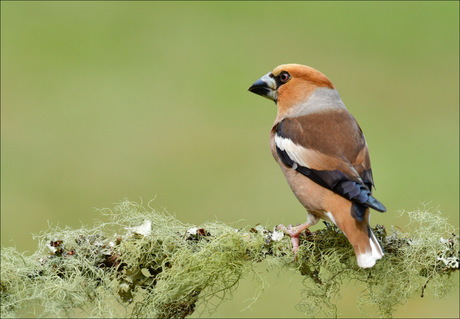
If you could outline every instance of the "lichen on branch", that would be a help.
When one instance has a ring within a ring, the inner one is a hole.
[[[101,210],[111,221],[90,227],[75,229],[54,227],[34,237],[38,240],[38,249],[31,257],[7,247],[1,249],[1,317],[25,316],[30,311],[45,317],[79,316],[94,317],[134,317],[183,318],[191,315],[199,304],[207,304],[213,297],[223,301],[231,297],[242,277],[253,274],[261,288],[264,280],[255,272],[255,265],[261,262],[299,272],[303,276],[305,285],[299,307],[306,316],[338,316],[336,305],[342,283],[350,280],[362,283],[364,289],[358,299],[363,312],[371,304],[380,316],[390,317],[398,305],[406,303],[410,296],[422,296],[428,288],[436,296],[444,296],[453,285],[450,275],[459,268],[459,240],[454,228],[436,211],[422,210],[404,213],[410,217],[407,233],[394,226],[388,230],[378,224],[373,230],[385,251],[385,256],[371,269],[362,269],[357,266],[353,250],[342,232],[330,223],[322,230],[302,233],[297,259],[293,260],[289,238],[277,231],[260,225],[238,229],[219,222],[210,222],[198,226],[183,224],[171,215],[128,201],[123,201],[112,210]]]

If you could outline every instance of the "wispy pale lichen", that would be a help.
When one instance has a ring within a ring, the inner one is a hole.
[[[198,304],[210,305],[210,298],[229,299],[243,276],[253,274],[262,288],[263,283],[255,270],[255,263],[264,262],[270,267],[282,267],[300,272],[305,278],[304,300],[298,306],[307,316],[336,316],[338,312],[335,306],[342,283],[352,280],[362,283],[364,289],[359,299],[361,306],[375,305],[374,311],[381,316],[390,317],[398,305],[403,304],[413,295],[422,295],[427,288],[437,296],[443,296],[453,284],[449,278],[451,273],[459,268],[459,241],[454,228],[437,212],[419,211],[406,213],[411,220],[406,233],[392,227],[388,233],[382,225],[373,229],[387,254],[371,270],[357,267],[353,251],[342,232],[329,224],[323,229],[302,234],[297,260],[293,261],[289,238],[278,232],[259,225],[253,228],[237,229],[218,222],[205,223],[199,226],[184,224],[168,214],[125,200],[112,210],[100,210],[111,219],[92,228],[86,227],[77,230],[53,228],[37,236],[39,249],[31,256],[26,256],[11,248],[1,248],[1,317],[15,317],[32,313],[46,317],[80,316],[93,317],[137,317],[182,318],[192,314]]]

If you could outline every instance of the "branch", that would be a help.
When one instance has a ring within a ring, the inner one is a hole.
[[[198,227],[183,224],[172,216],[125,200],[112,210],[100,210],[110,217],[110,222],[74,230],[67,228],[53,228],[35,237],[39,240],[38,250],[31,256],[26,256],[11,248],[1,248],[1,317],[22,317],[35,305],[42,305],[41,316],[58,317],[75,315],[91,317],[128,317],[183,318],[192,314],[198,303],[207,304],[212,298],[229,299],[243,276],[254,274],[261,288],[263,281],[255,270],[255,265],[261,262],[298,271],[305,279],[304,299],[299,306],[308,315],[337,316],[336,302],[342,282],[350,280],[361,282],[365,288],[358,299],[361,306],[372,304],[380,316],[390,317],[398,305],[406,303],[409,297],[416,293],[423,297],[425,289],[431,289],[435,296],[443,296],[453,285],[450,275],[459,268],[459,241],[454,229],[439,212],[418,211],[406,213],[411,221],[408,227],[413,229],[410,235],[393,226],[388,232],[383,225],[372,229],[387,254],[372,269],[362,269],[357,266],[353,250],[342,232],[336,227],[326,223],[326,228],[313,232],[306,232],[301,237],[297,260],[293,261],[289,238],[277,231],[260,226],[248,229],[237,229],[218,222],[206,223]]]

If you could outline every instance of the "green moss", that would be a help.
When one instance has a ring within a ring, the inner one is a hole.
[[[414,212],[406,212],[410,219],[408,227],[411,233],[404,233],[396,228],[392,228],[389,235],[383,226],[377,225],[373,230],[386,253],[383,259],[370,269],[361,269],[357,267],[354,255],[350,253],[350,248],[344,235],[337,236],[341,232],[336,228],[330,226],[316,234],[305,237],[302,243],[301,253],[302,257],[298,264],[299,270],[306,276],[305,283],[304,299],[300,306],[307,316],[317,315],[337,316],[337,310],[334,304],[340,296],[340,290],[342,282],[351,280],[360,283],[364,288],[358,299],[358,304],[363,311],[370,305],[374,307],[377,313],[383,317],[391,317],[397,306],[406,303],[411,296],[416,295],[423,296],[424,291],[427,287],[438,297],[447,293],[453,284],[448,278],[452,272],[459,269],[459,241],[454,229],[438,211],[419,210]],[[311,237],[321,235],[322,240],[312,240]]]
[[[211,298],[217,298],[222,302],[231,297],[241,278],[252,274],[262,290],[263,282],[255,271],[255,264],[263,261],[269,268],[282,267],[298,271],[305,277],[304,299],[298,307],[307,316],[334,316],[338,314],[336,303],[342,283],[352,280],[362,283],[364,289],[358,301],[364,306],[375,305],[374,311],[383,316],[390,316],[398,305],[406,302],[409,297],[430,288],[437,297],[445,294],[452,285],[448,275],[458,269],[459,242],[452,228],[439,212],[420,211],[407,213],[411,220],[409,234],[393,228],[388,235],[382,225],[373,229],[387,254],[371,269],[360,269],[356,264],[354,253],[342,232],[331,225],[321,230],[303,235],[297,259],[293,261],[289,238],[260,226],[239,230],[218,222],[207,223],[200,226],[186,225],[171,216],[126,200],[112,210],[101,210],[111,221],[100,223],[93,228],[83,227],[79,230],[52,228],[38,236],[38,249],[31,257],[20,254],[13,248],[2,248],[1,299],[1,317],[15,317],[26,314],[29,309],[44,317],[80,316],[95,317],[136,317],[183,318],[193,313],[197,304],[202,302],[210,311],[219,304],[210,305]],[[44,309],[30,306],[42,304]]]

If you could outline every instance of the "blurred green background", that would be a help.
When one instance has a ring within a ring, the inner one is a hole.
[[[31,235],[47,228],[48,224],[77,227],[102,218],[93,208],[111,207],[124,198],[145,203],[154,198],[153,207],[173,213],[182,221],[196,224],[216,219],[241,225],[292,223],[305,221],[306,214],[291,192],[268,148],[268,135],[276,113],[275,104],[246,91],[253,82],[279,64],[292,62],[310,65],[325,73],[335,84],[348,108],[358,120],[368,140],[377,190],[375,196],[389,208],[386,214],[373,213],[372,223],[404,226],[407,221],[398,217],[398,211],[422,208],[425,202],[438,209],[458,228],[459,221],[459,2],[453,2],[52,2],[7,2],[1,1],[1,245],[15,245],[19,251],[33,251],[36,246]],[[220,305],[213,317],[301,317],[296,307],[301,299],[301,277],[289,271],[267,272],[262,265],[260,271],[269,284],[256,304],[243,311],[255,291],[251,277],[242,281],[232,300]],[[458,282],[449,297],[436,301],[429,292],[425,298],[415,297],[395,313],[399,317],[459,317]],[[343,297],[338,306],[342,316],[360,316],[355,300],[359,288],[351,283],[343,287]]]

